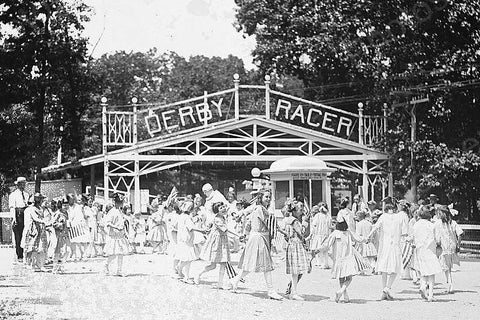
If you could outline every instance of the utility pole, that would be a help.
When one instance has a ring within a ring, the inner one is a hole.
[[[414,147],[417,140],[417,120],[416,109],[418,104],[430,101],[428,96],[425,98],[414,98],[409,102],[412,106],[410,110],[411,122],[411,150],[410,154],[411,160],[411,177],[410,175],[411,190],[413,197],[413,202],[416,203],[418,202],[417,185],[417,175],[415,163],[415,154]]]

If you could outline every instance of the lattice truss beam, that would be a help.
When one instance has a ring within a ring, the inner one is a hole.
[[[198,157],[207,156],[278,156],[305,155],[310,156],[333,155],[350,155],[362,157],[362,153],[351,150],[346,150],[344,146],[337,145],[313,138],[307,135],[301,135],[299,131],[292,133],[279,128],[271,128],[256,123],[197,138],[170,144],[154,150],[148,150],[142,154],[151,155],[194,156]]]
[[[368,200],[371,199],[375,199],[379,196],[383,199],[388,192],[388,160],[347,160],[345,161],[326,161],[328,166],[335,168],[352,172],[362,175],[365,174],[367,186],[362,186],[367,189]]]
[[[107,121],[107,128],[106,145],[124,146],[128,146],[133,144],[133,132],[132,128],[133,124],[133,112],[124,112],[117,111],[106,113]]]
[[[115,187],[114,190],[118,190],[117,186],[124,186],[127,190],[131,188],[133,179],[132,178],[136,176],[134,162],[135,164],[135,160],[108,160],[108,170],[107,175],[110,179],[111,187]],[[184,165],[190,163],[185,161],[139,161],[139,170],[138,175],[144,175],[152,173],[159,171],[167,170],[172,168]]]
[[[233,122],[198,132],[175,136],[168,139],[153,139],[137,146],[116,151],[108,154],[109,163],[107,176],[130,177],[143,175],[176,167],[193,162],[214,162],[218,161],[227,162],[234,162],[238,161],[251,162],[262,161],[271,162],[284,157],[297,155],[304,156],[315,156],[324,160],[333,167],[361,174],[373,175],[377,174],[382,175],[386,172],[387,156],[377,151],[372,150],[354,143],[347,143],[328,137],[313,134],[297,127],[276,123],[275,121],[262,119],[250,119]],[[138,161],[138,172],[135,171],[135,161]]]
[[[386,176],[388,173],[388,160],[348,160],[336,161],[326,160],[327,164],[332,167],[353,172],[360,174],[375,175]],[[366,170],[364,173],[363,161],[367,162],[366,163]]]

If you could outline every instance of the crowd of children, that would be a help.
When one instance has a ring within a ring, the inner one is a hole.
[[[132,213],[132,208],[118,192],[112,197],[113,203],[103,208],[85,195],[76,196],[71,194],[51,202],[38,193],[31,197],[29,206],[25,211],[25,230],[21,241],[25,252],[25,264],[37,271],[46,272],[45,263],[53,263],[53,273],[63,273],[66,260],[77,261],[96,256],[105,256],[105,274],[111,274],[111,264],[116,260],[115,275],[122,276],[123,256],[134,253],[145,253],[145,244],[152,246],[152,253],[170,255],[173,261],[173,274],[185,283],[198,285],[205,273],[219,267],[217,288],[231,287],[234,292],[250,272],[263,272],[269,298],[279,300],[284,298],[273,289],[272,278],[273,264],[272,251],[285,251],[285,273],[291,276],[287,289],[288,299],[304,300],[298,292],[300,279],[311,272],[313,265],[332,270],[332,277],[339,281],[339,289],[335,293],[335,301],[349,301],[348,288],[356,274],[380,274],[382,281],[381,299],[394,300],[391,291],[397,276],[412,277],[422,297],[433,302],[434,274],[445,272],[449,292],[453,292],[452,267],[458,263],[458,253],[462,231],[452,218],[456,210],[438,204],[435,194],[430,197],[430,204],[411,205],[404,201],[397,202],[392,196],[383,200],[382,210],[377,209],[374,200],[364,204],[355,196],[352,206],[346,198],[340,202],[340,210],[334,219],[326,203],[319,203],[308,210],[301,199],[289,199],[282,210],[283,218],[278,221],[269,211],[271,193],[267,190],[260,190],[252,202],[237,201],[232,189],[226,197],[206,183],[203,188],[206,202],[200,194],[180,200],[159,197],[151,203],[148,221],[138,212]],[[207,263],[198,274],[191,275],[190,266],[197,259]],[[231,252],[242,250],[236,272],[231,263]],[[224,282],[225,272],[230,280]]]

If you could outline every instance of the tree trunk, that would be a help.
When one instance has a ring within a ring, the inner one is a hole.
[[[46,96],[46,92],[45,83],[41,83],[40,94],[36,107],[36,119],[38,131],[38,135],[36,155],[36,164],[35,187],[35,192],[41,192],[41,187],[42,169],[45,164],[44,143],[44,115]]]

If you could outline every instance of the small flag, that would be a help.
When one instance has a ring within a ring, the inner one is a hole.
[[[178,191],[175,186],[174,186],[171,191],[165,203],[165,206],[168,207],[172,204],[177,200],[178,192]]]
[[[414,249],[411,243],[411,242],[406,241],[403,246],[402,251],[402,265],[404,269],[407,268],[407,267],[410,262],[412,258]]]

